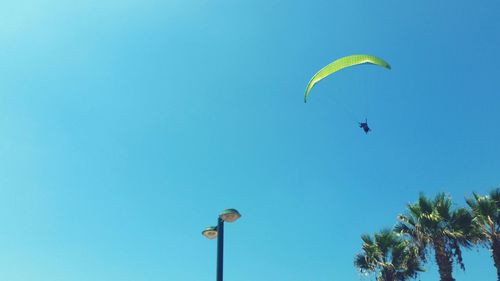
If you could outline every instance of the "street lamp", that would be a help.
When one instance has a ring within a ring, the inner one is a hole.
[[[223,281],[223,248],[224,226],[224,222],[228,222],[232,223],[239,219],[242,215],[235,209],[226,209],[219,214],[217,226],[211,226],[206,228],[202,231],[202,235],[211,240],[217,238],[217,270],[216,281]]]

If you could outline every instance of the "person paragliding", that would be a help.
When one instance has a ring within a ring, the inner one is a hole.
[[[304,96],[304,102],[307,102],[310,93],[313,87],[319,82],[325,78],[343,69],[351,67],[358,65],[369,64],[378,66],[387,69],[391,69],[391,66],[387,62],[380,58],[370,55],[360,54],[358,55],[352,55],[340,58],[327,65],[321,69],[312,77],[307,85]],[[371,131],[370,127],[368,125],[366,117],[364,122],[358,122],[360,128],[362,128],[366,135]]]
[[[365,117],[365,122],[357,122],[359,123],[359,127],[362,128],[365,133],[365,134],[369,134],[367,133],[371,131],[371,130],[368,125],[367,120]]]

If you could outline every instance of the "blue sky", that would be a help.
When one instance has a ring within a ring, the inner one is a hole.
[[[500,61],[500,2],[491,0],[474,3],[463,1],[245,1],[165,1],[145,0],[100,1],[22,0],[0,3],[0,279],[12,281],[215,280],[216,243],[201,236],[201,229],[216,222],[217,214],[225,208],[237,208],[243,215],[241,220],[226,227],[225,280],[276,280],[299,281],[364,280],[351,265],[361,245],[360,235],[392,226],[407,202],[415,201],[420,191],[432,196],[441,190],[451,195],[459,207],[472,190],[483,193],[500,184],[498,65]],[[394,68],[389,71],[370,66],[348,69],[316,85],[307,104],[303,104],[303,92],[308,80],[319,68],[341,56],[366,52],[386,59]],[[457,281],[495,280],[495,271],[486,249],[466,252],[466,273],[456,272]],[[438,280],[436,266],[430,263],[420,281]],[[356,123],[367,116],[374,131],[366,137]]]

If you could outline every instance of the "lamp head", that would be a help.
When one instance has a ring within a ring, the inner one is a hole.
[[[214,239],[216,238],[218,233],[217,231],[217,227],[213,226],[211,226],[206,228],[202,231],[202,235],[209,239]]]
[[[227,209],[223,211],[222,211],[220,215],[218,216],[225,222],[233,222],[240,218],[241,216],[241,214],[235,209]]]

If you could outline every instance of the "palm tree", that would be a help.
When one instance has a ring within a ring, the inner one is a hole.
[[[490,192],[489,196],[480,196],[473,192],[473,198],[465,199],[472,211],[479,235],[479,239],[492,251],[492,256],[497,272],[497,279],[500,281],[500,189],[498,188]]]
[[[395,226],[395,231],[407,235],[419,249],[420,256],[425,262],[432,250],[438,266],[441,281],[455,281],[452,275],[453,269],[453,262],[456,261],[464,271],[465,269],[462,258],[461,247],[471,248],[471,241],[473,238],[473,226],[471,214],[465,209],[461,208],[452,211],[452,202],[450,197],[440,192],[433,201],[421,194],[417,203],[407,205],[408,213],[399,216],[399,223]]]
[[[418,249],[402,238],[391,230],[387,229],[375,234],[373,238],[368,235],[362,235],[361,238],[363,241],[362,252],[355,257],[354,264],[362,273],[375,273],[377,276],[377,281],[404,281],[416,277],[418,273],[423,271],[418,253]]]

